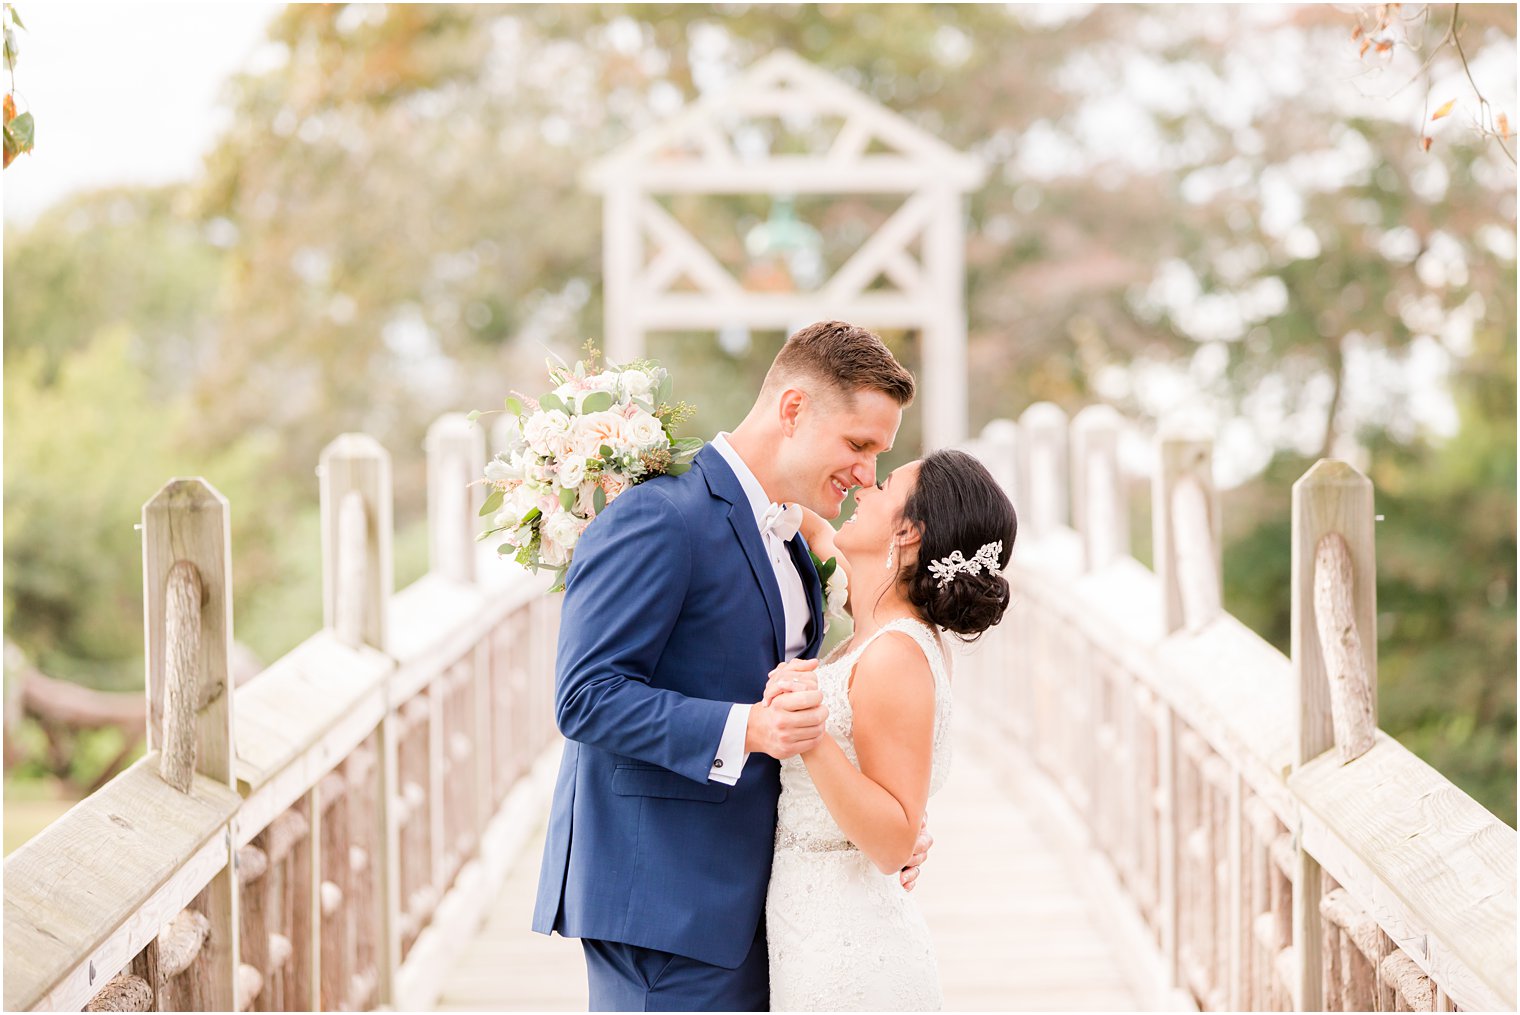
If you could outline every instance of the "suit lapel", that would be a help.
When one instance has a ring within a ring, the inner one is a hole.
[[[816,657],[823,638],[823,607],[821,583],[811,557],[810,547],[800,534],[787,544],[807,595],[810,619],[810,636],[802,654],[803,658]]]
[[[778,660],[783,659],[785,650],[785,623],[784,610],[774,570],[764,545],[754,513],[738,479],[720,453],[709,446],[702,449],[694,463],[701,471],[711,493],[729,504],[728,519],[763,595],[772,628],[774,649]]]
[[[785,649],[784,626],[784,610],[773,566],[767,553],[752,510],[748,502],[731,505],[728,517],[743,549],[752,571],[763,592],[773,631],[773,637],[777,660],[783,659]]]

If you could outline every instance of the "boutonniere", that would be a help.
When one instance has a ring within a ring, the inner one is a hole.
[[[825,631],[830,618],[843,619],[847,614],[845,609],[848,597],[848,583],[847,574],[838,567],[838,557],[832,557],[822,562],[817,555],[808,550],[821,584],[825,609]]]

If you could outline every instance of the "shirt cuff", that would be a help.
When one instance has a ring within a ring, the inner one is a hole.
[[[749,755],[744,749],[750,708],[750,704],[733,704],[731,708],[708,780],[731,786],[736,784]]]

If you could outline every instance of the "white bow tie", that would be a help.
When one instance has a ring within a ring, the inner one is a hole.
[[[793,538],[799,530],[803,519],[803,511],[799,504],[781,504],[772,502],[767,508],[761,523],[761,531],[773,534],[784,542]]]

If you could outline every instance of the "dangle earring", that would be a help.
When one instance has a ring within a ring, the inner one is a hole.
[[[889,545],[889,552],[887,556],[885,566],[887,570],[892,570],[894,566],[895,552],[895,541]]]

